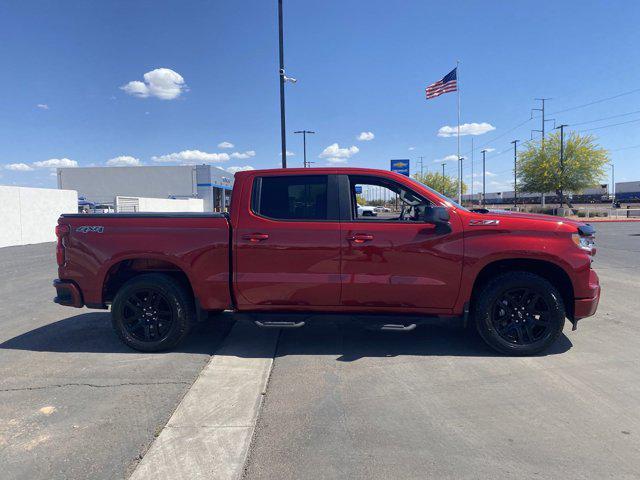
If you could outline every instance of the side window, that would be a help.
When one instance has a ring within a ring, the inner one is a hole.
[[[254,188],[253,203],[252,207],[255,213],[269,218],[287,220],[327,220],[328,188],[328,180],[326,175],[291,175],[289,176],[272,176],[256,178]]]
[[[421,213],[430,202],[406,187],[394,181],[378,177],[351,175],[349,179],[351,198],[351,216],[353,220],[364,221],[403,222],[421,221]]]

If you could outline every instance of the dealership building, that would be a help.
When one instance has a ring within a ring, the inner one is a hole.
[[[114,205],[116,197],[122,196],[178,199],[197,198],[203,200],[204,211],[224,212],[228,207],[234,180],[234,175],[220,168],[209,165],[194,165],[192,166],[160,166],[59,168],[57,172],[58,188],[77,191],[80,198],[95,204]]]

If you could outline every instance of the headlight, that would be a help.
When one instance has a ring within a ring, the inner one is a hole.
[[[572,234],[572,239],[575,245],[581,249],[586,251],[593,255],[595,252],[595,240],[594,236],[584,236],[577,233]]]

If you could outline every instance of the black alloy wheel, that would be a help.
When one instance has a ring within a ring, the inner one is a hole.
[[[507,290],[494,302],[491,318],[493,326],[500,337],[506,341],[518,345],[530,345],[539,341],[549,334],[553,323],[549,318],[551,311],[551,307],[543,296],[530,288],[524,287]]]
[[[474,299],[472,303],[472,312],[477,331],[486,343],[499,352],[510,355],[532,355],[542,352],[551,346],[561,333],[565,322],[565,310],[562,297],[556,288],[546,279],[538,275],[524,271],[511,271],[497,275],[474,292]]]
[[[129,297],[125,302],[122,314],[124,327],[129,334],[137,340],[144,342],[158,341],[166,338],[170,331],[173,323],[173,312],[169,301],[162,292],[152,288],[141,288],[131,292]]]
[[[146,352],[152,352],[171,349],[186,337],[195,318],[195,312],[193,296],[185,287],[169,275],[153,273],[139,275],[126,282],[119,290],[115,296],[111,310],[113,327],[120,338],[125,344],[134,349]]]

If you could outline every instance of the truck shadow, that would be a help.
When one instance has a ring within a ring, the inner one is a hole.
[[[446,327],[423,325],[410,332],[392,332],[372,331],[348,320],[331,319],[326,321],[316,320],[302,328],[282,331],[279,341],[276,356],[299,355],[337,355],[337,361],[349,362],[368,357],[423,356],[468,356],[486,357],[501,356],[485,345],[475,332]],[[130,353],[146,355],[126,347],[113,332],[109,312],[92,312],[66,318],[24,333],[1,343],[0,349],[66,353]],[[231,314],[221,316],[197,326],[185,341],[173,351],[184,353],[214,354],[222,341],[235,322]],[[243,357],[264,357],[265,348],[255,348],[257,333],[263,331],[251,323],[243,328],[247,330],[246,341],[241,341],[225,344],[225,354]],[[557,342],[542,355],[562,354],[572,347],[571,341],[562,333]]]

